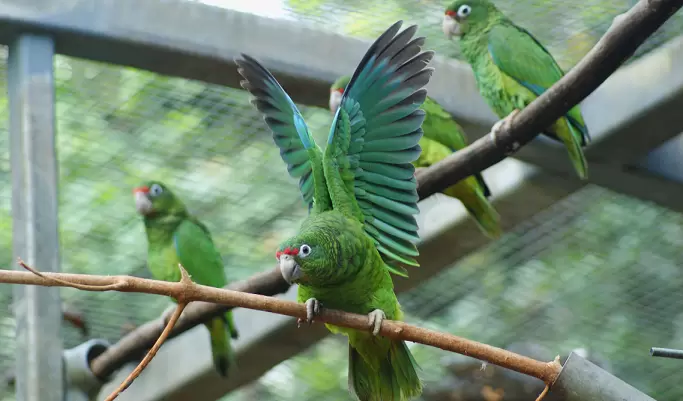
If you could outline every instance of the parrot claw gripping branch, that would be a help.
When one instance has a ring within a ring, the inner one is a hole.
[[[563,371],[559,361],[542,362],[485,344],[403,323],[389,273],[407,276],[404,266],[417,266],[416,202],[494,165],[525,144],[587,96],[611,75],[641,44],[683,5],[683,0],[641,0],[616,22],[580,63],[509,120],[497,126],[495,141],[488,135],[416,173],[412,163],[419,156],[425,112],[420,110],[432,70],[426,66],[434,53],[420,51],[424,38],[412,38],[418,28],[411,26],[399,33],[400,21],[390,27],[368,50],[344,91],[330,100],[330,108],[337,107],[324,154],[317,146],[296,106],[270,73],[255,60],[245,55],[237,62],[244,87],[255,96],[254,104],[263,114],[290,174],[299,179],[299,187],[310,212],[297,234],[283,243],[277,253],[279,269],[230,286],[238,291],[193,283],[183,264],[178,264],[177,281],[160,281],[127,276],[104,276],[40,272],[19,261],[26,272],[0,269],[0,282],[11,284],[70,287],[88,291],[116,291],[167,295],[179,303],[166,325],[144,325],[125,338],[157,339],[143,360],[107,401],[115,399],[145,368],[166,338],[223,314],[235,306],[296,317],[311,323],[315,317],[332,331],[345,334],[349,340],[349,389],[362,400],[405,400],[420,394],[422,385],[416,373],[416,365],[404,341],[415,342],[466,355],[540,379],[546,383],[545,395]],[[148,343],[122,340],[90,363],[93,374],[105,372],[102,379],[150,347]],[[265,279],[278,273],[288,284],[299,283],[299,304],[256,293],[272,295],[282,292],[283,285]],[[202,310],[190,319],[180,318],[185,307],[196,300],[224,306],[208,308],[198,302],[187,308]],[[454,35],[467,28],[449,22],[443,28]],[[139,198],[139,210],[144,213],[149,205]]]

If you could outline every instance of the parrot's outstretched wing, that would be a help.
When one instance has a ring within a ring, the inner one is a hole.
[[[287,167],[290,177],[299,178],[299,187],[302,195],[310,210],[314,203],[315,197],[315,210],[322,211],[330,208],[329,196],[326,191],[322,169],[322,152],[314,140],[300,112],[294,103],[270,72],[257,61],[249,56],[242,54],[242,59],[235,59],[238,68],[238,72],[247,80],[241,81],[241,86],[256,98],[251,101],[263,115],[266,123],[272,131],[275,144],[279,147],[281,156]]]
[[[226,285],[226,281],[222,259],[220,254],[216,248],[206,227],[202,224],[191,219],[185,219],[178,227],[173,236],[173,244],[179,261],[192,277],[192,280],[200,284],[215,287],[222,287]]]
[[[393,25],[373,43],[357,67],[344,93],[331,128],[325,158],[326,168],[332,156],[344,181],[346,193],[355,198],[366,233],[371,237],[393,273],[406,276],[406,271],[395,262],[419,266],[415,258],[418,254],[415,243],[418,239],[417,231],[418,227],[414,215],[418,213],[416,183],[412,162],[418,158],[421,150],[418,143],[423,134],[421,127],[425,113],[420,108],[426,97],[425,87],[434,69],[426,68],[434,53],[430,51],[420,52],[424,41],[423,36],[411,40],[418,26],[411,26],[398,34],[402,20]]]
[[[510,24],[497,24],[488,33],[488,51],[493,61],[499,69],[539,97],[565,74],[552,56],[532,34],[523,28]],[[577,104],[566,115],[570,122],[582,135],[582,147],[591,138]],[[552,133],[545,134],[553,136]]]

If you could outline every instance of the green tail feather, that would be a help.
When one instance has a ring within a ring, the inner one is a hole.
[[[234,356],[232,348],[230,335],[226,329],[228,324],[223,318],[217,318],[206,324],[207,328],[209,329],[213,361],[216,369],[221,376],[227,377],[229,371],[234,365]]]
[[[235,325],[232,313],[232,311],[227,311],[224,316],[230,336],[233,339],[238,339],[239,337],[239,333]]]
[[[570,159],[575,170],[581,179],[583,180],[587,179],[587,174],[588,166],[581,145],[582,141],[583,141],[581,133],[575,128],[571,126],[567,120],[564,117],[561,121],[563,126],[569,131],[567,135],[559,135],[565,145],[569,154]]]
[[[422,391],[422,385],[416,371],[417,365],[404,341],[391,341],[390,351],[386,359],[382,360],[379,367],[379,372],[375,371],[349,343],[349,389],[361,401],[403,401],[411,399],[420,395]]]
[[[495,239],[502,235],[502,229],[500,225],[500,216],[481,190],[473,190],[467,187],[467,182],[462,181],[457,184],[446,189],[443,193],[449,196],[457,198],[462,202],[469,214],[473,217],[477,224],[485,235],[490,238]]]

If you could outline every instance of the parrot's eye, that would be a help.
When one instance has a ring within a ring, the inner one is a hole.
[[[304,258],[308,256],[311,252],[311,248],[309,245],[305,244],[302,244],[299,251],[299,257]]]
[[[163,191],[163,190],[161,186],[157,184],[153,184],[150,188],[149,192],[152,196],[156,196],[160,195]]]
[[[471,8],[470,6],[465,4],[460,6],[457,11],[457,16],[460,18],[466,18],[471,12]]]

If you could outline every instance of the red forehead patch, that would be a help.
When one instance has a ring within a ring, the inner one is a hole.
[[[278,261],[282,254],[286,254],[289,255],[294,256],[298,255],[299,251],[299,248],[292,248],[288,247],[281,251],[277,251],[276,254],[276,259],[278,259]]]
[[[141,186],[141,187],[134,188],[133,191],[134,194],[139,192],[144,193],[149,193],[149,187],[145,186]]]
[[[453,17],[454,16],[456,16],[456,12],[452,10],[447,10],[445,13],[445,15]]]

